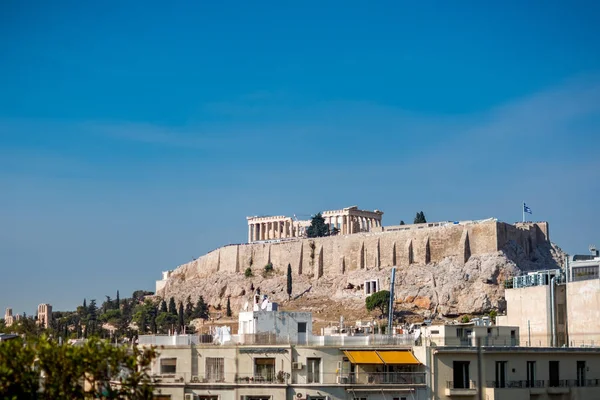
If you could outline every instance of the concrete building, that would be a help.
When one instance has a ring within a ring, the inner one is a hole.
[[[5,313],[4,319],[5,321],[5,325],[8,327],[12,326],[14,323],[20,320],[22,316],[18,314],[14,315],[13,316],[13,312],[12,308],[6,308]]]
[[[37,315],[37,323],[41,326],[45,328],[49,328],[51,321],[52,323],[52,306],[49,304],[40,304],[39,306],[38,304]]]
[[[476,346],[479,338],[483,346],[510,346],[514,347],[519,345],[519,328],[515,326],[493,326],[488,319],[482,321],[478,320],[473,322],[450,325],[434,325],[426,326],[421,328],[421,339],[423,344],[427,346]]]
[[[498,316],[496,320],[498,325],[518,326],[520,330],[520,342],[527,346],[556,347],[566,346],[575,347],[600,345],[600,256],[594,247],[591,255],[580,255],[570,256],[566,259],[564,271],[560,269],[534,272],[514,278],[508,282],[505,294],[507,305],[507,312],[505,316]]]
[[[248,243],[269,240],[305,237],[306,229],[311,225],[311,220],[298,220],[292,217],[280,216],[252,216],[247,218],[248,226]],[[340,234],[349,234],[363,232],[369,232],[375,228],[381,226],[383,212],[378,210],[372,211],[359,210],[357,206],[353,206],[338,210],[323,211],[322,214],[326,224],[330,226],[330,229],[336,228]]]
[[[546,347],[567,345],[568,333],[566,315],[566,307],[567,299],[563,276],[561,270],[547,270],[534,272],[514,278],[508,282],[505,292],[505,296],[507,307],[506,315],[496,317],[496,324],[500,326],[518,326],[520,330],[520,342],[525,346],[533,346]]]
[[[594,247],[590,247],[592,255],[577,255],[568,257],[566,265],[567,278],[566,289],[567,302],[566,315],[569,333],[569,346],[600,346],[600,278],[599,274],[600,264],[600,252]]]

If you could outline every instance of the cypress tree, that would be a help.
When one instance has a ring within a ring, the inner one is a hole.
[[[177,307],[175,302],[174,297],[171,297],[169,302],[168,311],[170,313],[177,316],[178,312],[177,311]]]
[[[115,300],[116,305],[116,309],[120,309],[120,301],[119,292],[117,289],[116,298],[116,302]]]
[[[160,307],[160,311],[161,313],[166,312],[164,313],[168,312],[166,301],[163,299],[161,302]]]
[[[291,264],[288,264],[287,273],[287,288],[288,300],[291,299],[291,295],[293,290],[292,279],[292,271]]]
[[[232,316],[232,312],[230,302],[230,297],[228,297],[227,300],[226,311],[226,315],[227,317],[231,317]]]
[[[179,305],[179,310],[178,315],[179,321],[178,319],[179,325],[180,332],[181,331],[183,331],[183,327],[185,326],[184,307],[182,302],[180,302]]]

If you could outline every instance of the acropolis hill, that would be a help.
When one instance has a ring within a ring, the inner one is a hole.
[[[507,224],[492,218],[478,221],[445,222],[392,226],[383,226],[381,222],[383,213],[377,210],[372,212],[350,207],[342,210],[322,212],[326,222],[340,230],[338,235],[318,238],[304,238],[304,229],[311,223],[284,217],[247,217],[249,243],[221,247],[164,275],[164,279],[157,282],[157,295],[183,300],[190,294],[193,299],[202,294],[213,306],[224,305],[229,295],[235,314],[246,299],[251,284],[282,303],[287,300],[285,271],[290,263],[294,277],[294,297],[298,299],[313,299],[317,305],[322,300],[338,302],[346,308],[364,308],[365,293],[361,288],[365,281],[377,279],[379,288],[389,288],[391,266],[397,266],[396,286],[398,307],[426,315],[437,312],[443,314],[479,313],[504,308],[502,280],[526,270],[557,268],[562,256],[560,251],[550,243],[548,222]],[[271,263],[275,273],[263,274],[264,266]],[[253,271],[253,278],[243,277],[247,267]]]

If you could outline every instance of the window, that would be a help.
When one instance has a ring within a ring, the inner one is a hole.
[[[506,372],[507,362],[505,361],[496,361],[495,365],[496,365],[495,375],[496,379],[495,386],[497,388],[505,388],[506,386]]]
[[[307,323],[305,322],[299,322],[298,325],[298,333],[306,333],[307,329]]]
[[[455,388],[470,388],[469,370],[469,366],[470,362],[468,361],[453,361],[453,381],[454,379],[453,386]]]
[[[552,387],[557,387],[560,385],[559,378],[559,361],[549,361],[549,386]]]
[[[431,330],[430,333],[432,335],[437,335],[439,334],[439,330]]]
[[[536,377],[536,362],[534,361],[527,361],[527,387],[531,388],[536,387],[535,383]]]
[[[585,382],[586,362],[584,361],[577,361],[577,382],[576,382],[579,387],[585,386]]]
[[[175,374],[176,372],[176,363],[177,359],[175,358],[164,358],[160,359],[160,374]]]
[[[272,382],[276,379],[275,372],[275,358],[254,358],[255,370],[255,381],[263,381]]]
[[[242,396],[242,400],[271,400],[271,396],[264,395],[262,396]]]
[[[321,359],[319,358],[307,358],[307,383],[320,383],[320,367]]]
[[[207,357],[205,367],[205,374],[206,379],[210,382],[224,382],[224,358],[213,358]]]
[[[199,400],[218,400],[218,396],[216,395],[200,395],[196,398]]]

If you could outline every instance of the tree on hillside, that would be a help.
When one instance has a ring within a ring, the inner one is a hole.
[[[170,313],[174,315],[178,315],[177,308],[174,297],[171,297],[169,302],[168,311]]]
[[[189,323],[193,316],[193,308],[194,308],[193,304],[191,300],[191,295],[188,295],[185,306],[185,319],[186,323]]]
[[[168,311],[166,301],[163,299],[160,304],[159,312],[160,311],[162,313],[167,313]]]
[[[120,302],[119,291],[117,290],[115,303],[115,307],[116,309],[120,309]]]
[[[231,317],[232,315],[232,313],[230,301],[230,297],[227,298],[226,311],[226,315],[227,317]]]
[[[83,305],[82,305],[85,310],[87,311],[86,299],[84,297]]]
[[[184,307],[182,302],[179,303],[178,314],[178,319],[179,331],[182,332],[185,325],[185,318],[184,311]]]
[[[324,218],[322,217],[321,213],[317,213],[313,218],[312,216],[311,224],[306,231],[308,238],[324,237],[329,235],[329,226],[325,222]]]
[[[386,290],[382,290],[375,293],[367,297],[365,301],[367,310],[372,311],[376,309],[380,310],[382,318],[386,313],[389,305],[390,297],[390,292]]]
[[[405,225],[405,222],[402,220],[401,220],[399,225]]]
[[[96,300],[92,299],[88,308],[88,312],[86,326],[86,337],[92,335],[96,334],[97,330],[97,318],[98,310],[96,304]]]
[[[288,300],[291,299],[291,295],[293,290],[292,273],[292,271],[291,264],[288,264],[287,273],[287,288]]]
[[[198,299],[196,306],[194,310],[194,317],[196,318],[200,318],[205,320],[209,318],[209,315],[208,306],[205,302],[202,295]]]
[[[419,211],[421,212],[417,212],[415,217],[414,222],[416,224],[425,223],[427,222],[424,214],[423,211]]]

